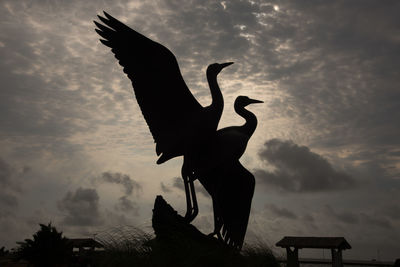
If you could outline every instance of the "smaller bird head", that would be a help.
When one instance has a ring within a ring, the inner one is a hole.
[[[221,71],[224,68],[228,66],[233,64],[235,62],[228,62],[226,63],[214,63],[208,66],[207,71],[207,75],[218,75]]]
[[[259,103],[264,103],[264,102],[259,100],[248,98],[250,97],[244,96],[238,96],[235,101],[234,105],[239,107],[244,107],[250,104]]]

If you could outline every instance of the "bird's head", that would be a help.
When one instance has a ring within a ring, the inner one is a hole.
[[[219,74],[223,68],[227,67],[228,66],[233,64],[235,62],[228,62],[226,63],[214,63],[208,66],[207,71],[207,75],[213,75],[215,76]]]
[[[244,96],[238,96],[235,101],[234,106],[237,107],[244,107],[250,104],[261,103],[263,103],[264,102],[259,100],[248,98],[250,97]]]

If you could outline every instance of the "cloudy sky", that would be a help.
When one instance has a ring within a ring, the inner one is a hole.
[[[235,61],[218,76],[226,107],[219,127],[239,125],[244,121],[232,110],[235,96],[246,95],[266,102],[249,108],[257,115],[259,124],[241,161],[256,177],[256,187],[247,236],[248,243],[264,242],[272,246],[285,235],[312,236],[344,236],[354,248],[344,253],[345,258],[392,260],[399,257],[400,245],[400,89],[400,3],[396,1],[152,1],[3,0],[0,4],[0,178],[0,246],[13,247],[39,228],[38,223],[51,222],[69,237],[90,236],[98,231],[121,225],[133,225],[151,233],[151,211],[156,195],[162,194],[169,203],[182,214],[185,210],[184,194],[179,176],[182,160],[178,158],[158,166],[154,143],[135,99],[130,82],[109,50],[99,42],[92,21],[104,10],[138,31],[168,47],[176,56],[185,80],[194,95],[202,105],[208,105],[211,100],[205,74],[206,65],[216,62]],[[210,197],[198,185],[200,213],[194,223],[204,232],[212,231],[212,211]],[[309,252],[322,258],[322,252]]]

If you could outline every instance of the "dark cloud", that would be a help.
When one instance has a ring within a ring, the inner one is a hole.
[[[9,207],[14,207],[18,206],[18,198],[14,195],[8,193],[2,192],[1,191],[0,198],[0,204],[2,204]]]
[[[172,190],[168,188],[170,187],[166,186],[163,182],[160,182],[160,185],[162,192],[166,193],[170,193],[171,191]]]
[[[279,217],[283,217],[289,219],[297,219],[298,217],[296,214],[289,210],[285,208],[280,208],[273,204],[266,204],[265,207],[268,210],[273,214]]]
[[[123,186],[127,195],[132,195],[133,191],[137,194],[142,191],[142,187],[138,182],[133,179],[131,179],[129,175],[120,173],[118,172],[114,173],[108,172],[104,172],[103,174],[102,172],[101,180],[108,183],[112,183],[119,184]]]
[[[333,218],[337,221],[339,221],[348,224],[358,224],[359,222],[359,218],[358,214],[355,214],[351,212],[338,212],[334,210],[331,206],[327,205],[325,207],[325,214],[328,216]]]
[[[18,206],[19,198],[22,192],[22,187],[21,183],[23,182],[22,175],[29,172],[29,168],[25,167],[20,171],[18,170],[10,164],[0,157],[0,204],[4,207],[14,208]]]
[[[385,207],[381,210],[381,214],[388,217],[389,218],[395,220],[400,220],[400,206],[398,205],[392,205]]]
[[[65,195],[63,199],[58,202],[58,208],[62,211],[66,213],[63,222],[68,225],[75,226],[89,226],[101,224],[102,220],[99,210],[99,197],[95,189],[85,188],[80,187],[74,192],[69,192]]]
[[[393,226],[391,222],[387,219],[376,214],[362,213],[360,213],[360,220],[365,223],[370,225],[379,227],[385,229],[393,229]]]
[[[258,169],[255,171],[255,175],[261,184],[274,186],[282,191],[295,192],[316,192],[349,189],[354,187],[356,183],[352,177],[343,172],[335,170],[327,160],[321,156],[313,152],[307,147],[298,145],[290,141],[284,141],[276,139],[271,139],[264,144],[264,148],[259,153],[260,159],[269,163],[274,167],[274,171],[269,171]]]
[[[136,203],[131,200],[126,196],[123,196],[118,199],[118,203],[116,205],[117,210],[119,210],[125,212],[133,213],[135,216],[139,216],[139,208]]]
[[[173,182],[172,186],[182,191],[185,191],[183,180],[182,178],[176,177],[174,179],[173,177]]]
[[[315,220],[313,216],[309,214],[304,214],[306,215],[302,216],[302,219],[308,222],[313,223],[315,222]]]
[[[343,211],[339,212],[337,211],[329,205],[325,206],[324,214],[329,217],[337,221],[347,224],[367,225],[380,228],[392,230],[393,226],[389,220],[378,213],[375,213],[371,211],[365,212],[353,212]]]
[[[0,181],[1,187],[6,187],[10,186],[11,183],[12,185],[12,175],[16,174],[15,173],[15,170],[5,161],[1,158],[0,159]]]

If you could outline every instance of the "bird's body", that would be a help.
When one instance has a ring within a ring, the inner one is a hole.
[[[199,171],[207,168],[212,169],[227,162],[232,162],[235,160],[239,160],[245,151],[249,140],[257,126],[257,118],[253,113],[245,109],[245,106],[254,103],[262,103],[262,101],[254,100],[244,96],[238,96],[234,105],[236,113],[243,117],[245,119],[245,123],[241,126],[232,126],[220,129],[221,130],[216,131],[215,135],[210,138],[207,143],[197,155],[195,163],[195,168]]]
[[[212,198],[214,217],[214,229],[211,235],[216,235],[226,243],[234,248],[239,249],[242,247],[247,227],[255,185],[255,181],[254,177],[247,169],[243,167],[239,160],[235,160],[230,162],[226,162],[211,170],[210,169],[198,176],[200,182],[211,196]]]

